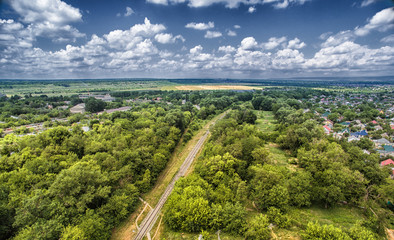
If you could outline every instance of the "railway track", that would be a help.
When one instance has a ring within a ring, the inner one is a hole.
[[[133,239],[138,240],[142,240],[145,235],[150,232],[158,217],[161,210],[172,191],[174,187],[175,183],[180,177],[184,176],[188,169],[192,163],[195,157],[201,148],[204,142],[207,138],[209,134],[209,130],[207,130],[205,134],[201,137],[195,146],[189,154],[181,166],[178,172],[167,187],[160,199],[155,208],[150,211],[141,224],[137,236]]]

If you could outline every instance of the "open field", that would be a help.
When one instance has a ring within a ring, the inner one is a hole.
[[[91,81],[75,80],[56,82],[58,81],[46,81],[48,82],[42,81],[22,82],[16,81],[15,82],[11,81],[4,82],[0,81],[0,92],[8,96],[17,95],[23,96],[28,94],[37,95],[59,96],[58,95],[68,96],[76,94],[89,93],[112,92],[146,90],[160,90],[164,87],[172,87],[178,85],[165,80],[158,80],[154,81],[148,80],[135,81],[119,80],[103,80]]]
[[[261,89],[261,87],[259,87],[253,86],[255,87],[240,85],[183,85],[181,86],[176,86],[175,88],[178,90],[246,90]]]
[[[365,93],[373,93],[392,90],[392,77],[380,77],[376,79],[365,78],[355,78],[343,79],[339,78],[327,79],[324,78],[318,79],[247,79],[243,80],[239,79],[136,79],[132,78],[118,79],[74,79],[52,80],[24,80],[0,79],[0,93],[4,94],[8,96],[17,95],[23,96],[28,94],[37,95],[59,96],[60,95],[67,96],[85,93],[102,93],[128,91],[149,90],[247,90],[267,88],[312,88],[317,90],[336,91],[362,91]]]
[[[255,111],[255,112],[257,116],[256,125],[258,129],[265,133],[268,133],[274,131],[276,126],[276,121],[272,112],[273,111]]]

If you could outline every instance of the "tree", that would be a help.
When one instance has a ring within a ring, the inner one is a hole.
[[[327,225],[321,226],[317,223],[315,223],[309,222],[306,229],[302,235],[304,240],[339,240],[337,239],[346,240],[351,240],[351,238],[339,228],[337,228],[332,225]]]
[[[65,240],[87,240],[89,239],[85,234],[83,230],[78,226],[73,226],[69,225],[64,229],[60,238],[60,239]]]
[[[280,228],[285,228],[290,226],[290,221],[288,217],[282,213],[280,209],[273,207],[269,207],[267,213],[267,217],[268,217],[270,222],[277,225]]]
[[[250,221],[249,226],[246,232],[245,233],[245,238],[248,240],[264,240],[271,239],[270,229],[268,228],[269,224],[269,222],[268,217],[262,214],[258,214],[260,215],[257,215]]]
[[[94,113],[98,112],[103,111],[106,106],[106,103],[103,101],[99,99],[96,99],[92,97],[90,97],[85,100],[85,110],[88,112]]]
[[[164,220],[168,225],[171,229],[178,230],[182,230],[190,232],[198,232],[209,227],[211,216],[211,209],[208,201],[206,198],[206,192],[199,186],[189,186],[181,190],[184,194],[179,194],[175,192],[171,195],[166,204],[165,211]]]
[[[295,206],[300,207],[305,206],[309,206],[311,205],[312,195],[312,176],[309,172],[305,171],[298,171],[293,174],[293,175],[288,182],[288,189],[290,197],[290,203]]]
[[[250,167],[250,171],[249,175],[252,175],[253,177],[250,184],[252,191],[252,196],[255,201],[260,209],[266,209],[269,207],[273,206],[283,210],[286,209],[289,201],[289,196],[287,188],[285,186],[285,180],[287,177],[287,169],[267,164],[263,166],[259,165]]]
[[[111,186],[107,186],[108,178],[106,174],[101,172],[100,167],[93,162],[78,162],[69,168],[60,172],[49,189],[49,195],[61,202],[66,206],[76,208],[78,212],[84,212],[88,208],[95,208],[102,205],[108,197],[111,190]]]

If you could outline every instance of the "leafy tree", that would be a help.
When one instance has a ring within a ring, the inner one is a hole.
[[[103,111],[106,106],[106,103],[103,101],[99,99],[96,99],[92,97],[90,97],[85,100],[85,110],[88,112],[94,113],[98,112]]]
[[[267,164],[263,166],[259,165],[250,167],[250,173],[253,177],[250,183],[252,190],[252,197],[256,202],[259,208],[264,209],[273,206],[282,209],[286,209],[289,201],[289,196],[287,188],[285,186],[285,180],[287,176],[287,171],[283,168],[278,167],[271,165]]]
[[[285,228],[290,226],[290,221],[288,217],[281,212],[281,210],[274,207],[270,207],[267,212],[267,216],[270,222],[277,225],[277,226],[281,228]]]
[[[337,228],[332,225],[327,225],[321,226],[317,223],[315,223],[309,222],[305,231],[303,234],[303,239],[308,240],[339,240],[337,239],[346,240],[351,240],[351,238],[339,228]]]
[[[249,239],[254,240],[264,240],[271,239],[270,229],[268,228],[269,224],[269,222],[268,217],[262,214],[258,214],[260,215],[257,215],[252,219],[248,225],[248,228],[245,233],[245,238],[249,240]]]
[[[300,207],[305,206],[309,206],[311,205],[312,197],[312,176],[309,172],[305,171],[296,171],[292,176],[287,183],[290,197],[290,203],[295,206]]]
[[[89,207],[95,208],[101,206],[108,197],[111,188],[106,185],[108,178],[105,173],[102,173],[99,166],[93,162],[79,162],[69,168],[61,171],[49,189],[49,195],[62,202],[65,206],[74,207],[76,208],[78,212],[83,212]]]
[[[85,234],[83,230],[78,226],[73,226],[69,225],[64,229],[60,238],[60,239],[65,240],[87,240],[89,239]]]

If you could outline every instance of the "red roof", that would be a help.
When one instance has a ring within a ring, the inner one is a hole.
[[[331,127],[330,129],[327,125],[323,126],[323,127],[329,131],[331,131]]]
[[[371,123],[376,124],[378,124],[378,122],[374,120],[372,121],[371,122]]]
[[[393,164],[394,166],[394,161],[392,159],[389,159],[385,160],[381,162],[381,166],[385,166],[391,164]]]

